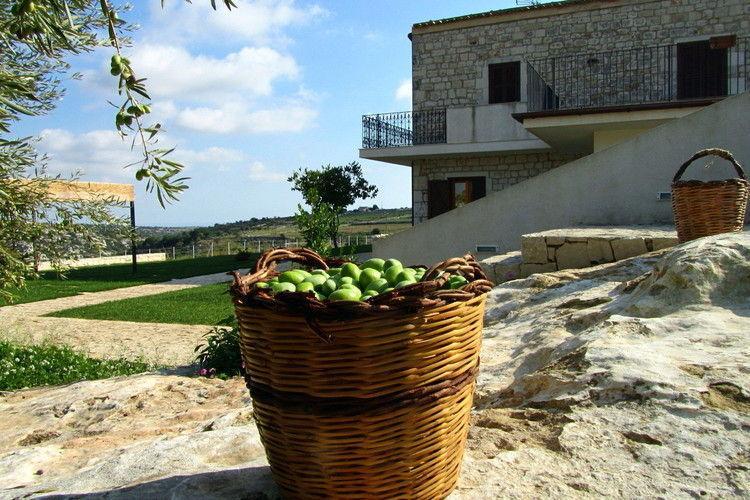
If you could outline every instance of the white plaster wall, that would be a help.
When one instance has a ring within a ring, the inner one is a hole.
[[[389,237],[375,240],[372,253],[379,257],[395,257],[409,263],[431,263],[449,257],[474,251],[476,244],[497,244],[499,252],[519,249],[521,234],[550,229],[582,225],[620,225],[669,223],[673,220],[670,202],[657,201],[657,191],[670,191],[672,178],[680,164],[698,150],[707,147],[722,147],[733,152],[741,164],[750,166],[750,93],[746,92],[682,118],[647,131],[631,139],[534,177]],[[695,164],[687,173],[690,178],[726,178],[734,175],[730,165],[718,158],[710,170],[702,168],[703,162]]]
[[[513,141],[522,140],[534,140],[538,138],[530,133],[517,121],[511,115],[515,113],[521,113],[527,110],[526,103],[521,102],[475,106],[448,108],[446,115],[447,144],[478,142]]]

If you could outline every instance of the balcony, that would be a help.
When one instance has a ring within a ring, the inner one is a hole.
[[[691,101],[712,101],[747,91],[750,72],[748,53],[750,39],[724,36],[704,41],[554,57],[527,61],[527,115],[592,109],[640,106],[644,108],[667,104],[679,105]]]
[[[546,150],[549,146],[525,130],[522,125],[511,118],[513,113],[525,111],[525,103],[512,103],[478,106],[471,106],[367,115],[362,117],[362,147],[359,157],[409,166],[414,159],[458,155],[478,155],[506,151],[513,152]]]
[[[363,133],[362,138],[362,149],[398,147],[446,143],[447,138],[446,129],[446,109],[440,108],[426,111],[408,111],[369,115],[363,115],[362,120]]]

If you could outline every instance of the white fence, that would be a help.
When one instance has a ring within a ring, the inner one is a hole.
[[[177,246],[168,246],[138,249],[139,261],[141,256],[158,253],[164,253],[167,259],[207,257],[222,255],[234,255],[240,252],[259,253],[272,248],[291,248],[305,246],[305,241],[297,239],[253,239],[249,238],[240,240],[202,242],[198,244],[193,244]],[[374,237],[370,235],[353,235],[351,236],[341,236],[338,241],[339,247],[355,247],[363,245],[371,245]]]

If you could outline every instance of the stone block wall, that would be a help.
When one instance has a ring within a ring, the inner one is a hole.
[[[522,236],[521,245],[522,264],[520,266],[520,276],[524,277],[534,273],[583,268],[595,265],[613,262],[677,245],[678,241],[675,231],[667,228],[616,228],[578,228],[554,230]]]
[[[518,60],[532,60],[564,55],[572,55],[671,44],[692,39],[727,34],[750,36],[750,3],[746,0],[614,0],[607,2],[593,2],[576,6],[568,13],[556,15],[558,8],[539,9],[539,17],[519,19],[508,16],[496,17],[499,22],[431,32],[416,26],[412,33],[413,109],[420,110],[433,108],[480,105],[487,103],[486,67],[488,63]],[[641,60],[636,64],[646,72],[653,74],[652,63]],[[658,82],[650,87],[663,87],[672,83]],[[598,61],[605,66],[608,61]],[[624,82],[624,90],[630,85]]]
[[[511,185],[518,183],[578,158],[578,156],[552,152],[513,154],[502,155],[433,158],[415,160],[412,169],[412,180],[414,219],[415,224],[427,220],[428,210],[428,184],[430,180],[442,180],[453,177],[485,176],[486,180],[486,188],[487,194],[504,189]]]

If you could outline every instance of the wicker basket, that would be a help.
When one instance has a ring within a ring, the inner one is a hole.
[[[421,282],[360,302],[320,302],[311,294],[284,291],[273,296],[252,285],[276,275],[276,261],[289,260],[320,268],[327,268],[325,261],[307,249],[274,250],[263,255],[250,276],[235,275],[233,290],[247,384],[253,399],[254,414],[275,480],[286,498],[444,498],[456,485],[465,443],[479,357],[485,296],[491,285],[476,262],[470,256],[448,260],[428,270]],[[452,274],[463,274],[470,282],[459,290],[440,289]]]
[[[713,148],[699,151],[683,164],[677,172],[672,182],[672,204],[679,241],[683,242],[720,233],[741,231],[744,223],[748,199],[749,185],[742,167],[727,150]],[[695,160],[710,155],[718,156],[732,163],[739,177],[725,180],[704,182],[696,180],[685,181],[679,180],[687,167]]]

